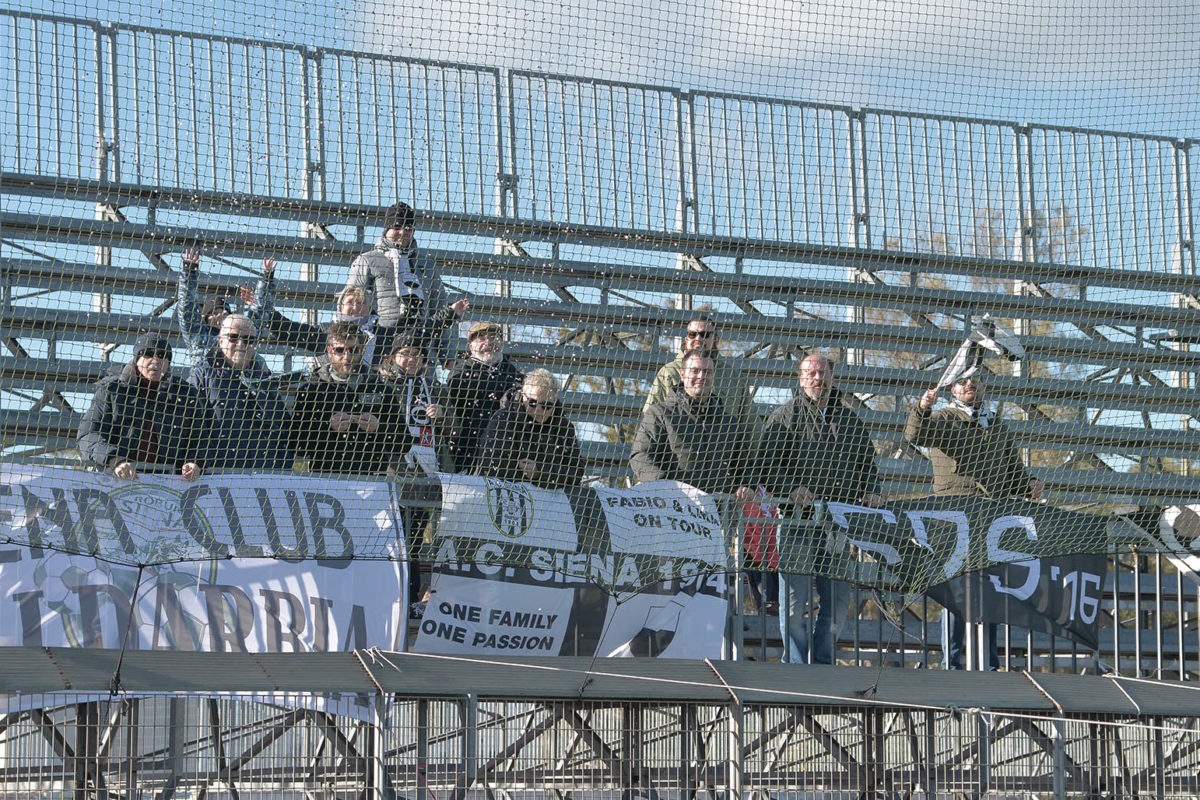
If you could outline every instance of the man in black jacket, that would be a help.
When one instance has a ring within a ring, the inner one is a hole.
[[[213,417],[214,430],[206,466],[210,469],[237,471],[290,469],[292,460],[287,446],[289,417],[282,395],[268,385],[272,373],[256,353],[257,331],[250,319],[240,314],[230,314],[221,323],[217,340],[199,365],[193,367],[188,382],[203,393]]]
[[[501,326],[492,322],[478,322],[471,326],[468,335],[469,357],[456,366],[447,382],[444,398],[456,420],[457,429],[448,446],[455,470],[462,473],[474,472],[480,440],[493,414],[515,397],[523,382],[524,376],[503,353],[504,341]]]
[[[552,374],[544,369],[535,369],[525,377],[518,401],[499,411],[493,416],[482,438],[476,473],[515,482],[528,482],[543,488],[554,489],[580,485],[583,475],[581,447],[573,425],[565,416],[558,399],[558,385]]]
[[[867,428],[833,385],[833,364],[826,356],[813,354],[798,362],[797,371],[801,391],[796,398],[775,410],[766,421],[760,449],[759,468],[760,483],[774,496],[787,498],[793,505],[806,509],[817,501],[858,503],[874,507],[882,505],[879,476],[874,459],[875,452]],[[802,617],[811,597],[808,576],[781,574],[781,623],[787,662],[802,663],[809,660],[807,628]],[[822,576],[815,580],[820,605],[813,625],[812,663],[833,663],[835,631],[841,626],[833,620],[847,602],[835,596],[846,585]]]
[[[353,322],[335,322],[329,327],[326,349],[330,363],[320,366],[297,395],[292,425],[293,449],[298,457],[308,459],[310,469],[315,472],[357,474],[381,474],[412,445],[412,440],[403,424],[403,408],[399,398],[390,386],[362,364],[365,336]]]
[[[167,338],[148,332],[136,340],[132,358],[119,373],[101,380],[97,386],[91,406],[82,419],[78,433],[78,450],[84,461],[113,472],[118,478],[137,480],[140,471],[177,472],[187,481],[198,479],[211,435],[212,419],[204,399],[197,389],[169,374],[172,352]]]

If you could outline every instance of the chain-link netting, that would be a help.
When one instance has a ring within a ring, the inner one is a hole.
[[[3,279],[3,530],[8,543],[136,567],[230,559],[422,561],[408,588],[419,599],[431,574],[445,597],[480,598],[480,583],[614,595],[700,593],[724,602],[727,573],[746,573],[761,608],[776,605],[775,572],[914,596],[981,569],[993,590],[938,598],[957,608],[1036,596],[1078,611],[1094,601],[1104,568],[1080,559],[1132,541],[1194,560],[1196,418],[1196,179],[1195,8],[1070,8],[1009,2],[977,15],[941,3],[879,9],[867,3],[552,6],[455,3],[427,7],[185,4],[171,10],[111,2],[0,10],[0,251]]]

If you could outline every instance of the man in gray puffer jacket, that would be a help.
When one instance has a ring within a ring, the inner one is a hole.
[[[448,306],[447,296],[434,261],[419,251],[415,239],[415,212],[407,204],[399,202],[385,211],[383,233],[373,249],[359,255],[352,263],[346,287],[360,287],[374,294],[380,329],[395,329],[388,334],[410,333],[418,339],[424,336],[433,341],[430,349],[431,363],[449,362],[454,356],[451,326],[442,327],[437,320],[438,313]],[[454,310],[458,317],[464,312],[456,306]],[[393,342],[396,336],[388,335],[384,338]]]

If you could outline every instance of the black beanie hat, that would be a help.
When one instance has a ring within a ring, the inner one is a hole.
[[[148,332],[141,335],[136,339],[133,350],[134,360],[145,353],[153,351],[171,354],[172,350],[169,340],[164,336],[160,334],[152,332]]]
[[[415,213],[412,207],[402,202],[397,202],[385,211],[383,222],[383,229],[385,233],[389,230],[393,229],[408,228],[413,226],[415,221]]]

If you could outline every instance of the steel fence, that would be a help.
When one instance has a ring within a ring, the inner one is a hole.
[[[638,232],[691,232],[733,238],[1058,262],[1144,271],[1194,270],[1196,141],[985,120],[863,109],[628,83],[310,48],[7,11],[0,79],[5,144],[0,152],[0,168],[8,172],[127,181],[135,184],[384,205],[401,196],[423,209]]]
[[[100,797],[383,798],[497,798],[543,800],[559,797],[682,800],[700,795],[793,798],[818,796],[978,796],[1032,792],[1044,795],[1197,797],[1200,742],[1193,718],[1103,714],[1060,716],[883,704],[864,708],[812,705],[580,700],[516,701],[500,698],[372,697],[373,714],[365,718],[334,702],[319,711],[292,704],[269,704],[209,693],[112,697],[33,693],[0,715],[0,798]]]

